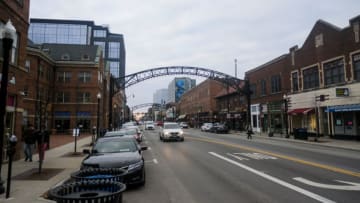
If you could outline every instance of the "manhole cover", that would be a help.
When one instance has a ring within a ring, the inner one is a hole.
[[[26,171],[14,177],[13,176],[13,180],[48,180],[53,177],[55,176],[64,170],[63,168],[43,168],[39,174],[39,168],[33,168],[31,169]]]

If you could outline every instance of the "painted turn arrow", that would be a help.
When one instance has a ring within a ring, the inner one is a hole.
[[[321,188],[330,189],[340,190],[355,191],[360,191],[360,183],[357,183],[345,181],[335,180],[338,182],[349,184],[350,185],[338,185],[324,184],[315,182],[299,177],[298,177],[293,178],[293,179],[308,185]]]

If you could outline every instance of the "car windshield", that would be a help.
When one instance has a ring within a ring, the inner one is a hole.
[[[165,126],[164,124],[164,129],[177,129],[181,127],[177,124],[166,124]]]
[[[98,141],[94,147],[94,151],[95,150],[99,153],[114,153],[129,152],[133,152],[137,150],[136,143],[135,145],[134,141],[128,140],[118,140],[120,141],[108,140],[110,141],[99,142]]]

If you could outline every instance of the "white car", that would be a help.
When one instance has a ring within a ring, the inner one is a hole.
[[[152,121],[146,121],[145,124],[145,130],[154,130],[155,128],[154,122]]]
[[[159,134],[160,140],[163,141],[173,140],[180,141],[184,141],[184,133],[182,129],[181,128],[178,123],[172,122],[165,122]]]
[[[201,127],[201,131],[210,131],[210,130],[213,125],[213,123],[204,123]]]
[[[186,122],[182,122],[179,124],[181,128],[189,128],[188,124]]]

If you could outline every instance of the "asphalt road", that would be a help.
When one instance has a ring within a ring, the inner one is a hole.
[[[268,139],[258,139],[248,140],[241,136],[236,135],[207,133],[192,129],[187,129],[184,142],[160,142],[157,130],[151,131],[145,131],[145,138],[142,144],[148,146],[149,150],[144,152],[146,163],[146,183],[144,187],[137,187],[131,188],[124,193],[123,202],[127,203],[134,202],[179,202],[183,203],[202,202],[293,202],[360,202],[360,157],[358,151],[344,150],[305,144],[276,141]]]

